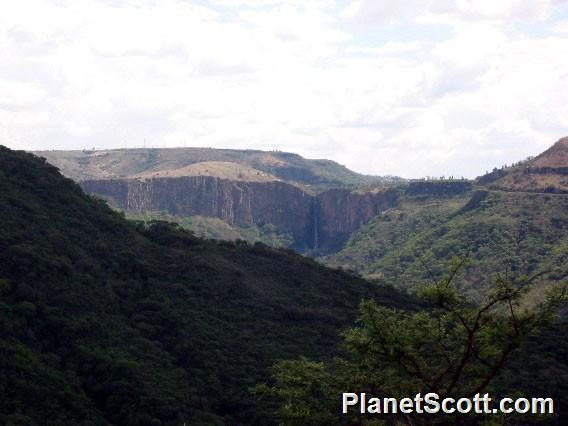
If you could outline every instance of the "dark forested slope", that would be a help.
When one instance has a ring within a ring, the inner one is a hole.
[[[266,407],[256,405],[247,392],[248,388],[268,375],[266,369],[276,360],[305,355],[318,359],[332,354],[341,329],[352,324],[360,298],[370,296],[389,306],[408,307],[408,299],[390,288],[381,289],[348,274],[331,270],[285,249],[279,251],[260,245],[202,240],[169,224],[159,223],[149,227],[128,222],[101,202],[84,195],[78,185],[60,175],[56,168],[32,155],[0,148],[0,424],[184,424],[271,424]]]

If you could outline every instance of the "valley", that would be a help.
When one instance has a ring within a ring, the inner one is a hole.
[[[521,278],[526,275],[540,275],[522,305],[532,308],[545,301],[545,292],[568,278],[568,197],[561,187],[506,187],[506,182],[518,181],[519,167],[530,167],[530,161],[474,180],[416,180],[361,178],[359,185],[335,178],[322,185],[274,178],[225,164],[214,171],[243,170],[239,178],[192,172],[210,170],[208,164],[188,167],[177,164],[175,171],[144,172],[136,165],[136,175],[79,180],[77,185],[57,174],[57,170],[41,160],[4,150],[2,201],[5,214],[2,255],[7,261],[0,271],[10,316],[3,326],[8,338],[2,341],[7,377],[16,394],[13,404],[25,401],[27,382],[43,381],[41,391],[48,395],[53,387],[66,387],[75,404],[73,410],[58,410],[71,418],[121,425],[129,411],[116,398],[146,398],[145,408],[132,424],[153,418],[170,425],[185,417],[195,424],[274,424],[274,410],[252,397],[247,387],[269,379],[270,366],[278,360],[306,356],[316,360],[329,360],[330,348],[337,348],[340,332],[355,321],[359,300],[372,299],[397,313],[425,308],[417,296],[426,283],[442,281],[456,258],[470,257],[455,282],[460,294],[475,303],[485,300],[499,277]],[[532,394],[554,395],[559,407],[566,407],[564,378],[568,376],[565,352],[566,323],[562,320],[531,336],[522,351],[514,352],[511,367],[494,380],[497,393],[520,388]],[[138,391],[121,389],[114,378],[139,387]],[[565,144],[563,140],[547,153],[564,155]],[[67,177],[79,171],[63,161]],[[532,370],[516,375],[521,365],[531,365]],[[56,407],[61,403],[55,396],[47,399]],[[79,381],[64,382],[70,373]],[[551,424],[562,424],[562,417],[553,419]],[[103,368],[111,375],[92,373]],[[30,419],[37,414],[22,409]],[[221,382],[229,392],[219,392]],[[25,221],[34,225],[26,232]],[[30,261],[36,266],[26,273]],[[55,151],[50,156],[66,157]]]
[[[471,180],[405,180],[400,178],[363,176],[327,160],[308,160],[294,154],[275,152],[198,149],[149,150],[86,152],[75,151],[65,152],[54,151],[39,153],[61,169],[62,173],[77,180],[86,192],[103,198],[131,219],[146,221],[171,220],[201,237],[266,243],[275,247],[288,247],[313,257],[329,266],[351,270],[377,282],[411,290],[445,271],[452,258],[469,254],[471,261],[463,276],[462,291],[475,299],[484,293],[480,278],[506,269],[513,274],[529,274],[539,271],[547,271],[544,287],[568,275],[562,261],[568,242],[568,197],[565,193],[565,169],[568,165],[568,138],[564,138],[536,157]]]
[[[327,268],[288,249],[275,250],[265,245],[200,239],[172,223],[160,222],[149,225],[127,221],[99,199],[88,197],[76,183],[60,175],[57,169],[36,156],[0,147],[0,313],[0,424],[41,424],[46,417],[52,425],[141,425],[156,424],[169,425],[276,424],[269,403],[254,399],[249,388],[270,378],[270,366],[279,359],[306,356],[322,359],[336,355],[340,332],[355,321],[360,300],[368,297],[399,309],[415,309],[420,305],[411,297],[393,289],[374,286],[357,276]]]
[[[568,95],[568,0],[449,1],[351,0],[127,0],[26,0],[0,3],[0,426],[568,426]]]

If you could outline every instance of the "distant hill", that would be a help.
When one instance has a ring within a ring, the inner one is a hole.
[[[34,154],[44,157],[51,163],[58,167],[64,175],[77,181],[122,178],[208,175],[226,179],[250,180],[256,181],[257,172],[264,176],[272,176],[281,180],[315,188],[340,187],[384,182],[393,179],[358,174],[330,160],[308,160],[296,154],[277,151],[241,150],[202,148],[181,148],[153,149],[133,149],[65,151],[38,151]],[[246,171],[237,179],[239,172],[235,173],[235,165],[244,166]]]
[[[340,331],[354,323],[360,298],[373,298],[386,305],[406,308],[415,306],[412,299],[390,288],[382,288],[347,273],[329,269],[289,250],[274,250],[262,244],[202,240],[173,225],[162,222],[146,225],[129,222],[98,200],[85,195],[77,184],[61,176],[55,167],[34,156],[0,147],[0,420],[0,424],[101,425],[157,425],[274,424],[270,407],[254,400],[248,393],[249,387],[268,377],[268,369],[275,361],[305,355],[319,360],[334,355]]]
[[[568,137],[559,140],[550,148],[534,158],[531,158],[512,167],[504,169],[495,169],[493,172],[479,178],[478,181],[483,184],[488,184],[491,188],[509,191],[534,192],[561,193],[568,193]]]
[[[292,248],[304,253],[327,253],[338,249],[351,233],[384,208],[396,204],[396,199],[387,188],[398,179],[359,175],[334,162],[325,160],[307,160],[296,154],[247,150],[227,150],[192,148],[172,149],[142,149],[99,151],[43,151],[37,153],[59,168],[63,174],[77,181],[87,193],[102,197],[132,218],[149,221],[157,217],[167,218],[201,235],[229,239],[242,238],[251,242],[261,241]],[[352,192],[362,186],[366,191]]]
[[[381,212],[355,232],[338,252],[319,258],[326,264],[354,270],[370,278],[411,289],[430,279],[430,273],[439,276],[453,256],[472,255],[473,262],[466,271],[462,284],[462,291],[474,297],[483,295],[486,278],[507,268],[514,274],[528,274],[549,270],[540,291],[549,283],[568,278],[568,271],[565,260],[568,256],[568,138],[563,138],[540,155],[511,167],[498,169],[473,181],[415,181],[399,187],[399,204]]]
[[[191,164],[177,169],[157,171],[152,170],[142,172],[133,176],[136,178],[160,178],[190,176],[204,176],[219,177],[226,180],[252,182],[270,182],[280,180],[275,176],[251,167],[241,164],[233,162],[213,161],[208,161]]]
[[[97,180],[97,185],[116,185],[114,194],[125,194],[125,201],[141,206],[151,199],[156,185],[165,185],[162,195],[187,193],[173,191],[183,181],[195,181],[193,198],[215,193],[223,199],[236,200],[247,191],[261,191],[258,200],[282,201],[279,184],[292,194],[279,205],[269,202],[264,210],[286,217],[290,211],[307,215],[313,242],[318,242],[324,233],[338,230],[349,239],[340,251],[320,259],[332,265],[355,270],[377,280],[372,284],[349,272],[332,270],[287,249],[273,250],[263,244],[202,240],[170,223],[130,223],[98,199],[85,196],[79,186],[61,176],[55,168],[31,155],[0,148],[0,399],[0,424],[37,424],[50,418],[50,424],[211,425],[233,424],[274,425],[272,406],[251,399],[247,388],[266,379],[272,362],[304,355],[317,360],[335,355],[339,331],[354,323],[359,298],[373,298],[385,305],[408,310],[417,307],[412,298],[385,284],[412,290],[419,284],[442,275],[452,255],[472,254],[473,262],[460,279],[462,292],[480,298],[492,276],[508,266],[508,273],[518,274],[548,271],[530,299],[537,303],[548,284],[568,279],[568,195],[491,189],[491,183],[463,181],[414,181],[394,188],[358,191],[334,188],[315,195],[280,180],[264,182],[230,181],[207,175]],[[527,347],[514,357],[512,367],[498,378],[501,395],[552,396],[559,414],[547,424],[564,424],[568,405],[567,324],[563,323],[532,337]],[[221,207],[223,214],[244,214],[234,207],[248,204],[217,203],[215,197],[205,205]],[[193,216],[177,220],[194,220],[201,229],[211,227],[213,219]],[[266,225],[264,236],[280,241],[282,236]],[[308,210],[300,210],[291,200],[309,200]],[[151,217],[169,219],[172,213],[160,212]],[[223,233],[232,234],[236,229],[222,225]],[[318,224],[320,207],[326,220]]]
[[[469,255],[472,260],[456,280],[462,293],[477,301],[486,296],[489,283],[500,273],[515,276],[543,273],[528,298],[528,303],[536,304],[542,301],[546,290],[553,284],[568,281],[568,194],[564,193],[561,174],[557,172],[564,162],[549,162],[547,167],[555,167],[555,181],[544,184],[543,175],[520,172],[521,165],[516,169],[498,170],[489,181],[468,182],[469,186],[445,181],[420,181],[397,188],[399,204],[382,211],[355,232],[351,236],[339,251],[319,258],[325,264],[358,272],[380,284],[391,284],[412,292],[424,284],[443,277],[453,257]],[[568,311],[565,306],[562,321],[539,334],[531,337],[522,352],[515,355],[509,368],[497,379],[497,387],[502,395],[522,394],[526,396],[549,395],[554,398],[556,417],[549,419],[524,418],[522,424],[544,424],[565,425],[568,410]],[[538,164],[550,159],[549,152],[557,160],[564,148],[561,143],[538,158]],[[516,177],[518,185],[509,185]]]

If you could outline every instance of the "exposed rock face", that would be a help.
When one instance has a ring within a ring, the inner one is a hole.
[[[243,226],[273,224],[281,232],[291,234],[295,239],[294,248],[300,250],[315,250],[319,252],[327,252],[339,247],[350,234],[381,211],[398,204],[397,191],[359,194],[337,188],[313,196],[295,186],[280,181],[268,182],[245,182],[224,180],[208,176],[186,176],[175,178],[93,180],[81,182],[81,186],[88,193],[112,198],[117,205],[124,210],[137,212],[152,211],[166,211],[173,214],[187,216],[196,215],[219,218],[232,225]]]
[[[390,190],[379,193],[365,193],[361,194],[339,189],[333,189],[319,194],[315,199],[316,211],[313,216],[317,223],[315,237],[312,245],[314,249],[326,252],[334,251],[340,248],[353,232],[357,230],[380,212],[387,209],[398,205],[398,192]]]
[[[419,181],[411,182],[406,189],[406,193],[409,195],[443,196],[452,196],[464,194],[470,191],[472,187],[471,181],[461,180],[449,180],[445,181],[439,180],[441,181]]]
[[[550,175],[554,174],[563,175],[565,176],[568,175],[568,167],[533,167],[531,166],[522,171],[526,174],[539,174],[546,175],[546,174]]]

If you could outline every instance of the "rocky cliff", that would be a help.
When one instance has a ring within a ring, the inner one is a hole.
[[[410,182],[406,188],[405,193],[412,196],[453,196],[462,195],[468,192],[472,189],[472,182],[465,180],[437,180],[433,181],[424,180],[418,181]]]
[[[357,230],[380,212],[398,205],[398,192],[394,190],[388,190],[377,193],[356,193],[339,189],[333,189],[318,194],[314,199],[315,210],[312,215],[312,220],[317,221],[314,231],[314,237],[312,243],[313,248],[320,252],[330,252],[339,249],[352,233]]]
[[[244,226],[272,224],[281,232],[291,234],[294,239],[293,247],[302,251],[328,252],[338,248],[352,233],[382,210],[395,206],[398,202],[397,192],[390,190],[374,193],[355,193],[342,189],[335,189],[312,195],[298,187],[281,181],[265,182],[254,182],[232,181],[209,176],[185,176],[174,178],[88,180],[80,183],[88,194],[95,194],[112,199],[120,209],[136,212],[163,211],[182,216],[202,216],[219,218],[232,225]]]

